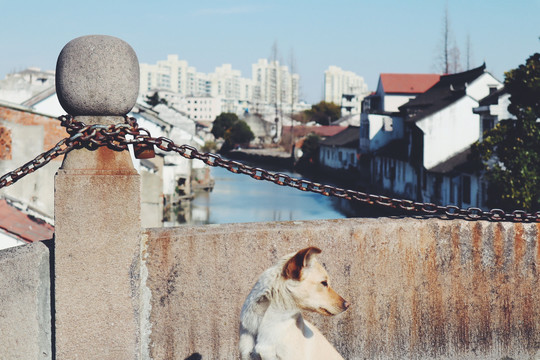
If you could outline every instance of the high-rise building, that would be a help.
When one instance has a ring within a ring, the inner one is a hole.
[[[156,65],[140,63],[140,90],[142,94],[154,90],[168,90],[185,95],[194,95],[207,94],[209,90],[209,83],[207,75],[196,71],[195,67],[189,66],[186,60],[178,60],[178,55],[168,55],[167,60],[158,61]]]
[[[350,71],[346,71],[336,66],[330,66],[325,72],[324,76],[325,90],[325,96],[324,97],[326,102],[332,102],[342,107],[342,114],[357,114],[361,112],[360,105],[362,100],[368,93],[368,89],[362,77]]]
[[[146,95],[153,91],[171,91],[185,97],[211,97],[221,100],[221,111],[240,114],[246,111],[266,113],[268,109],[284,111],[289,111],[291,103],[295,104],[299,102],[299,74],[290,74],[287,66],[280,65],[278,61],[270,61],[263,59],[252,65],[252,78],[243,78],[239,70],[234,70],[229,63],[215,68],[214,73],[206,74],[198,72],[184,60],[179,60],[177,55],[169,55],[167,59],[159,61],[155,64],[140,64],[140,88],[141,94]]]
[[[269,61],[266,59],[259,59],[257,63],[252,65],[253,97],[253,102],[279,106],[298,102],[299,86],[299,74],[290,74],[288,67],[284,65],[280,65],[278,61]]]

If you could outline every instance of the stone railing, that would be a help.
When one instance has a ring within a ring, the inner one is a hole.
[[[140,215],[140,179],[127,153],[100,147],[95,150],[79,149],[68,152],[56,177],[55,200],[55,237],[53,245],[34,244],[0,252],[0,359],[236,359],[240,310],[244,299],[260,273],[282,255],[309,245],[318,246],[335,288],[353,305],[338,317],[309,316],[346,359],[534,359],[540,357],[539,223],[528,223],[404,218],[360,219],[199,226],[164,229],[142,229]],[[57,94],[67,112],[88,124],[111,124],[123,122],[123,116],[133,107],[138,91],[138,60],[127,43],[109,36],[88,36],[73,40],[61,51],[57,69]]]

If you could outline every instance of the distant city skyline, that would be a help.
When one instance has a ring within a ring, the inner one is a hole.
[[[240,70],[243,77],[250,77],[252,64],[261,58],[272,58],[272,45],[277,44],[277,60],[289,67],[294,58],[294,71],[300,75],[300,98],[312,104],[324,99],[324,72],[330,66],[336,66],[363,77],[370,91],[375,90],[380,73],[437,73],[437,58],[441,50],[444,11],[447,7],[450,23],[450,39],[460,50],[463,69],[469,60],[471,68],[486,62],[488,71],[500,80],[504,81],[504,72],[523,64],[530,55],[540,50],[539,32],[536,17],[540,10],[540,0],[528,0],[512,3],[500,0],[473,2],[462,0],[411,1],[385,0],[375,2],[342,0],[332,2],[312,1],[227,1],[211,0],[202,2],[132,1],[97,0],[92,2],[44,1],[31,0],[19,2],[0,0],[4,17],[0,35],[0,77],[30,67],[38,67],[44,70],[54,70],[57,57],[63,46],[73,38],[91,34],[104,34],[118,37],[129,43],[135,50],[141,63],[153,64],[171,54],[177,54],[200,72],[210,73],[223,64],[231,64],[233,69]],[[470,57],[465,59],[468,38],[470,45]]]

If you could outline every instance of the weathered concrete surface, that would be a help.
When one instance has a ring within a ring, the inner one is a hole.
[[[37,242],[0,251],[0,359],[37,359],[42,360],[51,359],[51,319],[49,253],[47,247],[41,243]]]
[[[58,98],[63,108],[71,115],[94,115],[98,116],[125,115],[134,107],[137,98],[139,89],[139,64],[136,54],[129,44],[115,37],[103,35],[89,35],[74,39],[64,46],[58,58],[56,68],[56,86]]]
[[[101,146],[96,152],[83,149],[72,151],[66,155],[55,179],[55,253],[56,359],[94,359],[127,360],[140,359],[143,347],[141,343],[140,292],[140,237],[141,233],[140,206],[140,177],[134,168],[128,151],[117,152]],[[138,62],[132,48],[121,40],[107,36],[88,36],[75,39],[66,45],[60,54],[57,65],[57,92],[62,106],[80,122],[105,125],[122,123],[125,115],[134,106],[138,89]]]
[[[329,271],[334,288],[352,304],[350,309],[336,317],[309,316],[347,359],[540,359],[540,295],[538,262],[540,257],[539,224],[521,224],[384,218],[380,219],[356,219],[301,222],[217,225],[168,229],[150,229],[145,232],[148,285],[152,294],[151,325],[151,353],[153,359],[183,359],[198,353],[205,359],[237,359],[238,320],[242,303],[261,272],[283,255],[312,244],[324,250],[320,258]]]

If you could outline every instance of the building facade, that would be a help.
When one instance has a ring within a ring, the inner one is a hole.
[[[342,108],[342,115],[350,115],[359,114],[361,110],[361,101],[368,93],[367,85],[362,77],[350,71],[346,71],[336,66],[331,66],[324,72],[324,100],[327,102],[331,102],[341,106]]]
[[[255,112],[259,112],[263,105],[269,104],[277,108],[282,109],[285,105],[290,109],[291,104],[297,103],[299,96],[299,75],[290,73],[288,67],[284,65],[280,65],[278,61],[269,61],[266,59],[259,59],[257,63],[252,65],[252,80],[253,86],[252,101]],[[281,111],[291,111],[287,109]]]
[[[156,91],[169,91],[179,94],[184,97],[211,97],[219,100],[221,111],[226,112],[231,112],[241,115],[246,112],[265,114],[271,108],[274,113],[278,108],[280,112],[290,111],[297,106],[291,106],[299,103],[299,75],[290,73],[287,66],[280,65],[278,61],[269,61],[265,59],[259,59],[257,63],[252,65],[252,78],[244,78],[239,70],[233,69],[230,63],[215,68],[215,72],[207,74],[198,72],[184,60],[180,60],[177,55],[169,55],[167,60],[159,61],[155,64],[140,64],[140,92],[144,95],[151,94]],[[193,119],[200,118],[201,114],[191,114]]]

